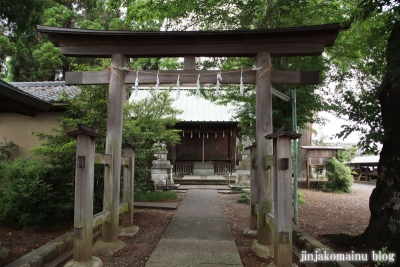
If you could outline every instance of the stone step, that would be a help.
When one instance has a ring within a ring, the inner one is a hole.
[[[174,182],[183,185],[227,185],[235,182],[235,177],[227,178],[224,177],[220,175],[201,176],[191,175],[187,175],[180,179],[176,178],[174,178]]]

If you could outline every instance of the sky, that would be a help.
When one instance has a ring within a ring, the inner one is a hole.
[[[338,118],[331,114],[327,112],[321,112],[318,114],[322,117],[327,119],[327,123],[324,125],[314,124],[314,128],[318,133],[318,135],[314,138],[319,139],[319,138],[321,134],[325,136],[327,136],[327,138],[326,142],[331,143],[336,143],[340,142],[349,143],[356,143],[358,142],[360,138],[358,134],[357,133],[353,133],[349,135],[346,139],[342,139],[334,138],[334,135],[340,132],[341,130],[341,125],[346,124],[351,124],[348,121]]]

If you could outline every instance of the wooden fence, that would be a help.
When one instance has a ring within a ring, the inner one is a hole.
[[[228,162],[215,162],[214,165],[214,173],[218,175],[222,174],[223,175],[231,175],[233,171],[233,167],[232,163]]]
[[[183,174],[193,174],[193,170],[194,162],[176,162],[175,165],[175,173],[176,175]]]
[[[120,163],[123,167],[123,193],[122,197],[116,205],[110,209],[103,207],[103,211],[93,215],[93,204],[94,164],[102,164],[111,169],[112,167],[113,156],[108,154],[99,154],[95,153],[95,138],[99,138],[103,137],[95,132],[95,130],[83,125],[78,125],[78,130],[72,131],[67,133],[69,136],[77,138],[76,160],[75,183],[74,229],[74,241],[73,260],[79,262],[86,262],[92,260],[93,228],[103,224],[103,239],[105,235],[104,230],[106,224],[111,224],[114,219],[117,223],[116,228],[118,230],[119,215],[122,215],[122,227],[133,227],[133,215],[134,159],[136,146],[132,143],[126,142],[123,146],[124,155],[121,159]],[[105,179],[105,187],[112,187],[113,179]],[[118,238],[118,232],[114,231],[108,234],[116,239]],[[120,194],[118,186],[117,191],[118,198]]]

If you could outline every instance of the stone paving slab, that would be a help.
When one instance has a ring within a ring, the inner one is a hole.
[[[134,202],[134,208],[140,208],[157,209],[174,210],[178,208],[179,203],[173,203],[155,202]]]
[[[243,266],[224,211],[216,190],[209,190],[193,189],[188,191],[185,197],[180,205],[166,231],[147,262],[146,267],[179,266],[232,266]]]

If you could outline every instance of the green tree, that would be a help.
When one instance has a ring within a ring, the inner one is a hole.
[[[100,63],[95,59],[81,59],[67,58],[61,55],[58,48],[54,48],[49,42],[47,36],[39,36],[36,32],[36,25],[41,24],[49,26],[85,28],[92,29],[130,29],[130,23],[123,19],[124,15],[121,11],[122,1],[118,0],[40,0],[36,1],[20,0],[15,1],[5,0],[1,0],[0,3],[0,29],[4,35],[0,39],[0,63],[3,72],[1,76],[7,76],[9,81],[31,81],[58,80],[64,77],[64,71],[74,70],[74,64],[81,64],[83,63],[91,65]],[[6,63],[7,56],[11,59]]]
[[[355,19],[362,21],[381,15],[384,19],[384,23],[380,24],[378,30],[388,38],[384,40],[383,52],[386,60],[378,70],[383,74],[379,84],[374,84],[375,97],[379,102],[382,123],[380,124],[382,129],[383,138],[381,138],[383,145],[378,166],[378,177],[376,187],[373,191],[370,200],[370,207],[371,215],[369,223],[364,233],[360,237],[358,245],[364,249],[369,250],[378,250],[383,247],[387,247],[389,251],[400,255],[400,199],[397,194],[400,190],[400,166],[397,159],[400,158],[400,142],[398,138],[400,135],[400,123],[398,115],[400,111],[400,107],[397,100],[400,95],[400,52],[398,48],[400,47],[400,22],[399,17],[400,5],[400,1],[370,0],[363,0],[360,4],[360,12],[356,14]]]
[[[156,95],[154,90],[150,90],[150,95],[142,100],[132,102],[125,105],[125,122],[123,126],[123,139],[128,140],[138,145],[136,151],[135,178],[138,182],[142,181],[146,181],[150,179],[151,169],[151,162],[154,158],[155,152],[160,149],[160,144],[162,144],[174,146],[180,142],[180,137],[177,130],[172,127],[179,121],[175,118],[181,111],[175,109],[171,106],[173,101],[168,91],[163,91]]]

